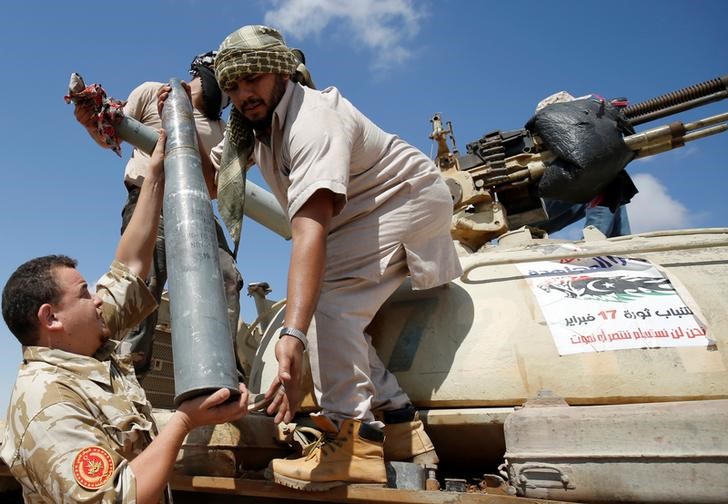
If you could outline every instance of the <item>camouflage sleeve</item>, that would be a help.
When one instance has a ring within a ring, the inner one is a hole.
[[[134,274],[122,263],[114,260],[109,271],[97,282],[96,293],[103,302],[102,309],[102,315],[107,326],[110,330],[113,339],[119,340],[123,338],[129,330],[135,327],[158,306],[153,296],[142,279]]]
[[[87,409],[68,402],[54,404],[43,410],[30,422],[18,450],[19,457],[23,462],[27,481],[46,502],[61,503],[101,503],[136,504],[136,480],[127,460],[115,451],[100,424]]]

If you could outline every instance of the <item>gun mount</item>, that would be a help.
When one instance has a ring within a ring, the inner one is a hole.
[[[433,131],[429,137],[439,145],[435,161],[441,171],[451,192],[453,207],[452,235],[456,240],[474,250],[510,230],[544,221],[549,218],[538,189],[538,182],[546,170],[557,157],[539,137],[526,128],[508,131],[495,130],[466,145],[466,154],[460,154],[455,145],[453,129],[450,121],[444,129],[441,114],[436,113],[431,120]],[[623,137],[624,144],[634,153],[634,159],[650,156],[683,146],[688,142],[728,130],[728,113],[722,113],[689,123],[676,122]],[[620,113],[627,123],[634,126],[726,98],[728,94],[728,75],[692,86],[624,108]]]

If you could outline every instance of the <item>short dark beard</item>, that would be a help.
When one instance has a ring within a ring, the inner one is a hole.
[[[275,78],[274,87],[273,87],[267,113],[265,117],[256,121],[251,121],[241,114],[242,122],[246,125],[250,126],[255,130],[258,135],[267,135],[272,123],[273,114],[280,101],[285,93],[287,85],[287,80],[280,74],[275,74]]]

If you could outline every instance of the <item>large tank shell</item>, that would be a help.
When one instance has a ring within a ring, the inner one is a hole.
[[[660,267],[677,287],[684,300],[703,318],[714,344],[709,347],[643,348],[560,356],[545,320],[524,275],[515,264],[565,257],[560,241],[548,240],[527,240],[510,248],[492,247],[460,258],[468,278],[456,280],[445,286],[425,291],[411,291],[408,281],[386,302],[371,325],[369,330],[380,356],[418,408],[442,408],[519,406],[545,388],[573,405],[603,404],[728,398],[728,230],[722,228],[653,233],[592,241],[576,242],[583,255],[603,256],[607,255],[646,259]],[[279,314],[268,329],[253,365],[253,387],[267,387],[275,372],[272,334],[279,329],[283,317]]]

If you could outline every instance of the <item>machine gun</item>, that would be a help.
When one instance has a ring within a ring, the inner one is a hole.
[[[453,201],[453,218],[451,231],[454,238],[474,250],[512,229],[545,221],[548,216],[538,188],[538,183],[547,168],[557,157],[540,137],[527,129],[490,132],[466,146],[466,153],[461,155],[457,149],[451,122],[445,128],[438,112],[431,120],[433,130],[430,136],[438,145],[435,162],[440,169],[450,190]],[[728,97],[728,75],[672,92],[622,109],[619,113],[632,127],[723,99]],[[623,137],[625,145],[633,151],[635,159],[649,156],[680,147],[688,142],[728,130],[728,112],[689,123],[676,122]]]

